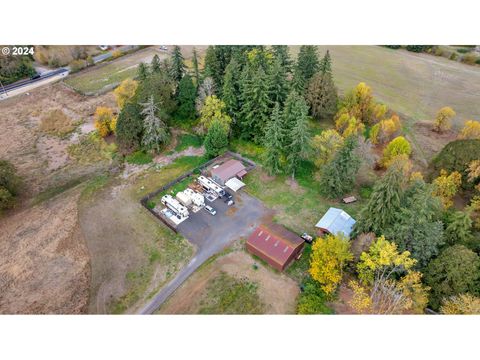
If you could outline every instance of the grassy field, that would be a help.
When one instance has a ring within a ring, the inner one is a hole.
[[[173,233],[142,207],[139,201],[142,197],[205,161],[202,157],[189,156],[176,159],[173,163],[161,168],[152,167],[133,180],[125,182],[118,179],[97,178],[87,186],[82,197],[79,219],[81,230],[87,242],[91,254],[92,278],[91,297],[89,309],[90,313],[121,313],[134,311],[136,305],[150,296],[171,278],[189,260],[193,253],[193,246],[182,237]]]
[[[375,96],[394,110],[403,114],[414,120],[432,119],[438,109],[444,106],[451,106],[457,113],[455,121],[457,127],[467,119],[473,119],[480,120],[480,103],[477,98],[480,91],[480,68],[475,67],[451,61],[447,59],[426,54],[417,54],[402,50],[394,50],[378,46],[318,46],[320,56],[328,49],[332,55],[333,71],[336,84],[342,93],[363,81],[372,87]],[[291,46],[291,52],[296,56],[299,46]]]
[[[117,59],[105,64],[100,64],[74,75],[68,77],[65,81],[65,83],[81,93],[86,94],[91,94],[108,90],[127,78],[135,77],[137,65],[141,62],[150,62],[155,54],[159,55],[160,59],[166,58],[167,54],[159,51],[152,47],[144,49]]]

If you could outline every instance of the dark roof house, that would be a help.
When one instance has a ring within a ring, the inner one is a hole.
[[[303,249],[304,243],[303,239],[287,230],[282,226],[275,224],[271,224],[267,225],[261,225],[251,234],[246,243],[247,250],[251,253],[266,261],[269,265],[278,270],[282,271],[296,258],[300,255]]]
[[[239,160],[231,159],[211,170],[211,176],[214,181],[223,186],[224,186],[227,181],[232,178],[236,177],[241,179],[247,174],[246,167]]]

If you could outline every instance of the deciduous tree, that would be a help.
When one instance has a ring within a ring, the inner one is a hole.
[[[114,119],[113,110],[107,107],[97,107],[94,116],[94,125],[98,132],[101,137],[105,137],[113,132],[112,123]]]
[[[432,184],[434,185],[433,194],[441,199],[442,202],[445,209],[447,209],[453,205],[453,198],[461,186],[462,180],[461,174],[459,172],[455,171],[449,174],[448,172],[442,169],[439,176],[435,179]]]
[[[425,272],[425,281],[427,285],[431,287],[430,305],[436,310],[440,305],[442,299],[465,293],[470,293],[475,296],[479,293],[478,281],[480,280],[480,260],[478,255],[474,252],[462,245],[454,245],[442,251],[439,256],[430,262]]]
[[[383,166],[387,167],[391,164],[393,159],[398,156],[403,155],[409,156],[411,153],[411,147],[409,142],[402,136],[398,136],[389,143],[386,147],[383,152],[383,156],[381,162]]]
[[[438,132],[441,133],[451,128],[451,120],[456,114],[454,110],[450,107],[447,106],[440,109],[437,114],[435,118],[433,129]]]
[[[335,129],[324,130],[321,134],[315,136],[312,141],[312,147],[314,151],[314,162],[317,167],[320,168],[322,167],[330,161],[331,161],[338,150],[343,144],[344,139]]]
[[[480,121],[468,120],[465,124],[459,135],[460,140],[461,139],[480,139]]]
[[[138,82],[130,78],[128,78],[121,82],[121,83],[114,91],[114,93],[118,107],[122,109],[127,101],[131,99],[135,94],[138,86]]]
[[[213,79],[210,77],[205,77],[202,82],[198,89],[198,95],[196,101],[196,110],[199,115],[205,102],[205,99],[210,96],[215,95],[216,91],[215,92],[215,87]]]
[[[199,128],[201,134],[206,134],[214,121],[218,121],[224,128],[228,134],[232,120],[230,116],[226,113],[225,108],[225,103],[219,99],[214,95],[207,97],[201,111],[200,122],[200,130]]]
[[[342,279],[343,275],[343,270],[347,263],[353,259],[353,255],[350,251],[350,244],[348,239],[340,234],[336,235],[327,235],[324,239],[320,238],[315,241],[312,247],[312,252],[310,260],[310,267],[309,272],[313,279],[319,282],[323,291],[328,295],[330,295],[334,293]]]
[[[480,315],[480,297],[476,297],[469,294],[461,294],[459,295],[450,297],[443,299],[442,304],[440,308],[440,313],[447,315]]]

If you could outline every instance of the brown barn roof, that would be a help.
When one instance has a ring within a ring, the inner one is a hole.
[[[268,226],[261,225],[251,234],[247,241],[248,244],[256,249],[266,257],[271,259],[280,264],[285,264],[294,251],[300,246],[302,246],[304,241],[301,238],[287,230],[281,226],[276,224],[272,224]]]
[[[246,169],[244,165],[239,161],[234,159],[230,159],[216,168],[211,170],[212,176],[216,176],[224,181],[226,181],[233,177],[237,176],[237,175],[241,177],[246,174]]]

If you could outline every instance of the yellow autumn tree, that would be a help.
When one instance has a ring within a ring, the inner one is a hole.
[[[475,160],[471,162],[470,163],[467,170],[468,174],[468,181],[473,182],[480,178],[480,160]]]
[[[312,141],[312,147],[315,153],[314,164],[319,168],[329,162],[333,157],[338,149],[342,146],[344,138],[334,129],[329,129],[324,131],[320,134],[315,136]]]
[[[459,294],[461,295],[454,296],[444,300],[440,308],[440,313],[448,315],[464,315],[473,314],[480,315],[480,298],[473,296],[469,294]]]
[[[464,128],[461,131],[459,135],[460,140],[461,139],[480,139],[480,122],[478,121],[473,120],[469,120],[464,124]]]
[[[134,96],[138,86],[138,82],[130,78],[128,78],[121,82],[121,83],[114,91],[114,93],[118,107],[121,109],[124,107],[125,103],[129,100]]]
[[[422,274],[412,270],[417,261],[411,258],[409,251],[399,252],[395,243],[387,241],[383,235],[371,245],[369,251],[361,254],[357,269],[360,281],[351,281],[349,285],[353,291],[353,296],[349,303],[358,313],[395,314],[409,312],[422,313],[428,302],[428,288],[421,284]]]
[[[373,144],[383,144],[392,139],[392,137],[400,131],[401,125],[400,119],[397,115],[393,115],[390,119],[384,119],[372,127],[370,131],[370,139]]]
[[[434,122],[433,126],[433,130],[438,132],[441,133],[451,128],[451,119],[456,116],[455,112],[452,108],[447,106],[440,109],[437,113]]]
[[[337,288],[343,276],[343,270],[346,264],[354,258],[350,250],[350,244],[348,239],[341,235],[327,235],[324,239],[320,238],[316,240],[312,247],[312,254],[310,260],[310,267],[309,272],[313,279],[319,282],[323,291],[328,295],[331,295]]]
[[[199,119],[200,128],[199,130],[201,134],[205,134],[208,130],[213,122],[217,121],[224,127],[227,132],[229,132],[232,121],[231,117],[227,114],[226,109],[226,104],[215,95],[205,97],[204,104],[200,112],[200,121]]]
[[[446,170],[442,169],[439,176],[432,182],[433,186],[433,195],[441,199],[444,208],[446,209],[450,208],[453,204],[453,198],[459,189],[462,182],[462,178],[460,173],[456,171],[449,174]]]
[[[383,152],[383,156],[381,160],[381,164],[385,167],[388,167],[397,156],[405,155],[408,158],[411,153],[411,147],[409,142],[402,136],[398,136],[389,143],[385,148]]]
[[[473,226],[478,230],[480,230],[480,196],[477,195],[472,198],[470,203],[467,209],[473,221]]]
[[[112,122],[114,119],[114,117],[112,109],[107,107],[97,107],[94,116],[94,125],[98,132],[101,137],[105,137],[109,135],[113,131],[112,126]]]

